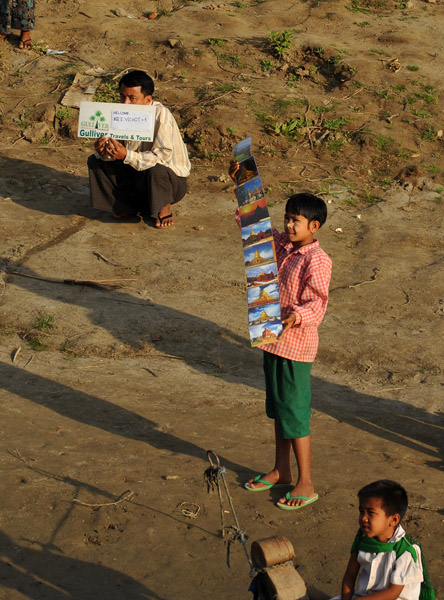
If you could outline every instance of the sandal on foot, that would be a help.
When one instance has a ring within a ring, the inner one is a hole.
[[[19,43],[19,48],[29,50],[33,48],[32,41],[30,36],[25,38],[26,39],[22,39],[23,33],[29,33],[27,32],[22,32],[21,37]]]
[[[159,215],[158,215],[156,224],[156,228],[164,228],[163,226],[163,222],[169,219],[172,219],[174,214],[170,213],[169,214],[162,217]],[[172,222],[169,226],[168,224],[167,227],[168,227],[174,224]]]
[[[285,496],[285,503],[278,502],[276,503],[277,507],[283,510],[288,510],[288,511],[301,509],[310,504],[318,500],[318,494],[314,494],[311,498],[304,496],[291,496],[289,491]],[[292,499],[300,499],[305,501],[303,504],[294,506],[292,505],[288,505],[287,502]]]
[[[272,483],[264,479],[263,480],[264,474],[259,474],[255,477],[253,482],[246,482],[244,485],[245,489],[251,492],[259,492],[268,490],[274,487],[282,487],[291,485],[291,483]],[[260,483],[264,486],[256,488],[251,487],[252,483]]]

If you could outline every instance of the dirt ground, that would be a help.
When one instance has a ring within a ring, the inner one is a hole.
[[[231,545],[231,569],[226,566],[227,545],[220,537],[220,510],[217,494],[208,495],[203,480],[208,448],[219,454],[240,525],[251,540],[284,534],[295,544],[297,569],[308,584],[312,600],[337,593],[357,524],[356,490],[373,479],[392,478],[405,485],[411,504],[404,524],[408,532],[422,543],[438,598],[443,592],[443,327],[444,319],[442,214],[444,198],[442,116],[443,4],[416,0],[400,3],[368,0],[201,2],[171,2],[46,0],[37,2],[37,24],[32,52],[18,51],[16,36],[2,45],[0,103],[1,300],[0,345],[3,390],[1,394],[0,599],[67,599],[250,599],[248,563],[239,541]],[[276,492],[249,494],[241,486],[250,475],[269,469],[273,458],[272,427],[265,415],[260,351],[249,348],[241,239],[233,218],[235,198],[226,174],[232,144],[251,134],[274,225],[280,228],[286,197],[300,188],[320,193],[328,203],[330,217],[318,237],[334,264],[329,307],[320,331],[321,342],[313,379],[313,477],[320,501],[306,509],[288,514],[275,508]],[[86,162],[92,144],[76,139],[76,110],[60,104],[75,75],[103,69],[99,97],[111,100],[117,75],[127,68],[144,68],[156,78],[157,96],[174,111],[189,148],[193,166],[188,195],[175,208],[175,226],[162,232],[140,218],[120,223],[90,209]],[[108,290],[50,280],[124,280],[122,288]],[[234,525],[233,514],[224,498],[224,523]],[[62,56],[45,56],[46,47],[68,51]],[[280,34],[277,51],[270,46],[270,31]],[[156,20],[133,18],[157,12]]]

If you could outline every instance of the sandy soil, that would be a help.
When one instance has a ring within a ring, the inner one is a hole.
[[[18,51],[15,38],[2,45],[1,120],[0,243],[2,260],[0,342],[2,378],[0,437],[1,502],[0,523],[0,598],[8,600],[36,599],[207,598],[250,598],[248,564],[239,542],[231,546],[231,569],[225,565],[227,545],[220,537],[220,511],[217,495],[207,495],[203,480],[208,448],[219,454],[239,522],[251,540],[280,534],[294,542],[297,568],[309,586],[312,598],[337,593],[357,523],[356,490],[376,478],[394,478],[407,487],[411,505],[405,523],[408,532],[422,542],[438,598],[443,592],[443,346],[444,299],[442,287],[443,109],[441,72],[444,25],[442,4],[416,1],[404,3],[338,0],[321,2],[145,2],[125,0],[118,2],[39,1],[33,51]],[[274,225],[280,227],[285,199],[298,188],[319,192],[329,203],[329,220],[318,237],[334,263],[331,296],[313,379],[313,475],[320,501],[303,511],[287,514],[275,508],[276,493],[248,494],[241,485],[252,474],[269,469],[273,453],[272,428],[263,411],[264,395],[260,352],[249,348],[240,236],[233,219],[235,200],[226,173],[232,144],[251,134]],[[99,67],[105,70],[101,93],[110,98],[112,77],[128,67],[144,68],[156,77],[158,97],[173,109],[189,146],[193,164],[189,193],[175,209],[176,226],[161,232],[142,220],[113,223],[108,215],[89,210],[86,160],[91,146],[75,138],[76,111],[60,103],[75,74]],[[50,282],[51,278],[74,280],[126,279],[121,290],[109,290]],[[286,29],[292,32],[292,44],[282,59],[272,56],[267,38]],[[115,16],[117,7],[136,17],[156,10],[158,18],[152,21]],[[68,50],[66,56],[44,56],[45,47]],[[182,511],[195,505],[201,509],[194,520]],[[225,524],[234,525],[228,503],[224,501]],[[403,168],[414,165],[413,172],[394,180]]]

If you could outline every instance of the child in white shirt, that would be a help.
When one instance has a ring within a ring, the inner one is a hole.
[[[342,583],[341,595],[333,600],[350,600],[364,596],[373,600],[419,600],[422,582],[424,578],[420,547],[407,537],[400,523],[406,511],[408,504],[407,494],[403,487],[394,481],[380,480],[363,487],[358,493],[359,503],[359,530],[352,545],[350,559]]]

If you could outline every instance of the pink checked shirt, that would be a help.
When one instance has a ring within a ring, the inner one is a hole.
[[[317,240],[294,251],[293,247],[286,234],[273,229],[273,234],[277,258],[279,281],[281,312],[283,318],[290,313],[296,313],[296,321],[294,326],[290,328],[279,342],[259,346],[262,350],[299,362],[314,362],[318,347],[318,327],[322,321],[327,307],[329,286],[332,263],[328,255],[321,249]]]

